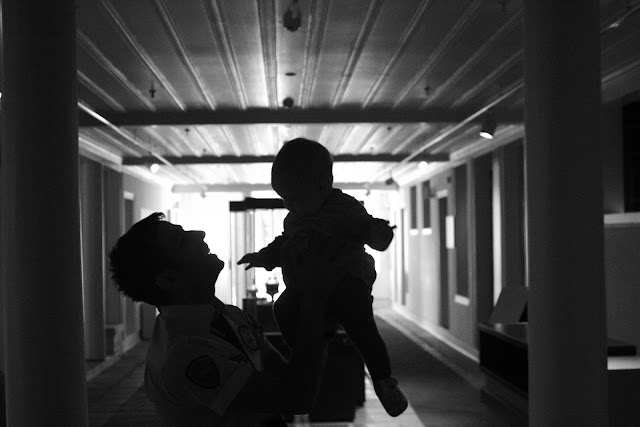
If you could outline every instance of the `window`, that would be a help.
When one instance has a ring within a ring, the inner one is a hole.
[[[423,211],[423,228],[431,230],[431,211],[430,207],[431,199],[430,181],[426,181],[422,183],[422,189]]]
[[[418,217],[417,210],[417,186],[411,186],[410,189],[410,229],[417,229],[417,221]]]

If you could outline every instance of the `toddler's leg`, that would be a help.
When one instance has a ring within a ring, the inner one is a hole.
[[[332,295],[328,307],[342,325],[350,338],[358,348],[367,366],[373,380],[383,379],[391,376],[391,365],[386,345],[380,335],[373,315],[372,304],[373,298],[370,293],[370,288],[365,283],[348,276],[337,288],[336,295]]]
[[[335,304],[336,314],[340,322],[351,339],[360,351],[369,370],[375,391],[388,414],[395,417],[404,412],[408,405],[408,401],[398,386],[396,379],[391,376],[391,365],[387,347],[380,335],[373,314],[372,306],[373,298],[370,293],[370,287],[360,280],[347,277],[339,289],[345,291],[331,297],[336,299],[329,302]]]
[[[299,302],[295,290],[286,288],[275,302],[273,307],[274,317],[279,327],[283,337],[287,344],[291,347],[293,345],[297,335],[297,327],[299,323],[298,315],[299,313]]]

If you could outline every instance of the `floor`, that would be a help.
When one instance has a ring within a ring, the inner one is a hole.
[[[338,423],[313,423],[314,426],[384,426],[389,427],[452,426],[527,426],[526,417],[502,405],[482,392],[483,376],[475,363],[453,351],[426,332],[389,309],[376,310],[379,329],[389,349],[395,376],[398,380],[410,403],[409,408],[400,417],[392,418],[387,415],[377,398],[367,378],[365,387],[366,403],[356,411],[356,417],[352,422]],[[101,363],[88,364],[87,385],[90,426],[158,426],[159,421],[150,402],[146,398],[143,387],[144,371],[144,359],[147,343],[141,342],[126,353]]]

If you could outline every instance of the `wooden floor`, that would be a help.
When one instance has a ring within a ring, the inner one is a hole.
[[[366,403],[356,411],[356,417],[352,422],[338,423],[313,423],[314,426],[386,426],[390,427],[449,426],[527,426],[526,418],[503,406],[482,393],[483,376],[474,364],[442,351],[442,347],[437,348],[433,337],[389,309],[378,310],[377,321],[382,335],[388,346],[394,371],[410,403],[408,410],[397,418],[390,417],[383,409],[372,388],[370,381],[366,380]],[[159,420],[144,392],[144,358],[148,343],[141,342],[123,355],[100,364],[90,364],[87,386],[90,426],[159,426]]]

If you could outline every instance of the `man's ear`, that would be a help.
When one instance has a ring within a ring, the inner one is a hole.
[[[175,269],[169,268],[164,270],[156,276],[155,283],[159,288],[166,291],[170,290],[174,288],[178,282],[179,277],[178,273]]]

